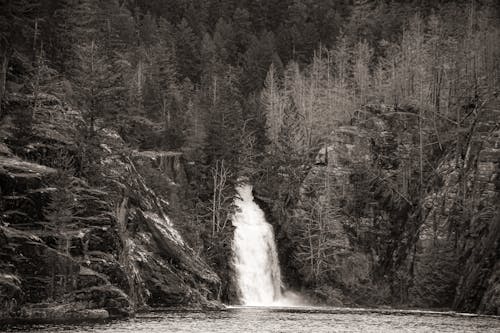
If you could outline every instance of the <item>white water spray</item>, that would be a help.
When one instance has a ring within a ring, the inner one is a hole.
[[[287,293],[287,297],[283,297],[280,268],[272,226],[266,221],[264,213],[253,200],[252,185],[245,184],[236,187],[240,198],[235,199],[235,205],[240,209],[233,216],[232,222],[235,227],[233,245],[234,263],[242,305],[259,306],[268,306],[293,305],[298,302],[298,296]]]

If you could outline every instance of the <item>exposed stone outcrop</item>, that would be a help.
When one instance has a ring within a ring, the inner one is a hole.
[[[21,282],[17,276],[10,274],[1,273],[0,276],[0,318],[12,317],[19,308],[19,303],[21,303],[23,294],[21,286]]]
[[[82,119],[80,113],[52,96],[42,96],[27,137],[19,137],[21,122],[13,119],[11,133],[0,146],[0,300],[0,320],[60,321],[128,316],[135,310],[150,306],[214,306],[220,279],[186,243],[168,215],[172,210],[182,208],[180,202],[186,182],[181,154],[176,152],[131,151],[115,131],[104,128],[96,132],[99,144],[96,164],[100,166],[100,184],[89,184],[81,175],[68,176],[63,195],[58,180],[62,177],[55,162],[59,159],[70,159],[77,171],[82,163],[78,140]],[[58,196],[72,199],[62,217],[57,228],[47,223],[48,205]],[[9,112],[19,115],[30,104],[30,96],[12,95],[9,99]]]
[[[67,303],[63,304],[35,304],[24,307],[20,313],[15,319],[17,321],[39,323],[65,323],[63,322],[73,323],[81,321],[91,321],[108,319],[110,316],[107,310],[103,309],[90,309],[85,306],[87,305],[76,303]]]
[[[121,191],[123,196],[127,198],[127,204],[122,207],[124,211],[122,224],[126,224],[126,229],[121,232],[128,234],[127,256],[130,262],[129,272],[134,275],[133,284],[141,286],[137,291],[138,298],[143,300],[146,304],[154,306],[213,306],[211,301],[217,298],[215,293],[220,283],[218,276],[200,259],[183,239],[167,212],[180,207],[180,198],[184,195],[183,190],[187,185],[182,163],[182,155],[175,152],[132,151],[130,155],[112,154],[105,160],[106,168],[106,178],[118,185],[114,193]],[[110,151],[116,151],[116,143],[108,141],[106,145]]]
[[[410,107],[396,109],[382,106],[368,106],[359,112],[352,125],[335,128],[326,146],[320,150],[301,187],[301,197],[297,210],[299,223],[305,224],[314,205],[329,202],[330,211],[322,214],[331,214],[323,228],[328,235],[331,251],[326,254],[330,267],[335,267],[332,273],[338,301],[362,303],[397,302],[404,298],[408,304],[426,307],[452,307],[461,311],[498,314],[500,242],[499,197],[500,189],[500,132],[494,117],[484,117],[477,125],[463,154],[450,145],[448,150],[433,151],[427,147],[424,159],[439,156],[437,167],[433,170],[424,168],[426,182],[420,187],[419,136],[416,110]],[[418,210],[420,194],[423,198],[423,211]],[[467,197],[464,208],[459,198]],[[375,295],[380,291],[382,298]]]
[[[15,192],[23,192],[35,188],[40,188],[44,179],[51,175],[55,174],[56,170],[52,168],[22,160],[19,158],[11,156],[0,156],[0,176],[2,183],[2,193]]]
[[[410,108],[403,110],[395,110],[390,108],[369,106],[358,114],[352,125],[339,126],[332,131],[329,142],[319,152],[300,189],[300,199],[297,211],[299,224],[303,224],[312,218],[314,221],[323,220],[322,224],[310,226],[315,230],[319,228],[328,240],[321,248],[326,251],[323,264],[335,268],[330,274],[336,282],[337,294],[348,294],[343,303],[362,303],[367,304],[388,301],[380,280],[376,275],[380,272],[395,269],[395,261],[383,262],[382,258],[388,255],[395,259],[401,254],[397,242],[404,240],[404,235],[395,233],[389,236],[391,220],[408,218],[403,212],[408,203],[408,174],[412,167],[408,157],[412,148],[412,136],[406,132],[401,132],[401,128],[411,128],[415,126],[414,110]],[[391,207],[393,199],[388,196],[396,197],[402,202],[401,207]],[[324,291],[318,290],[316,296],[323,298]],[[395,238],[393,242],[389,242],[389,238]],[[339,296],[336,300],[343,299]]]
[[[486,120],[480,123],[476,135],[473,136],[464,156],[453,151],[442,159],[437,169],[436,186],[431,187],[426,196],[424,205],[426,218],[421,228],[420,239],[421,244],[446,243],[455,249],[460,268],[453,304],[454,308],[463,311],[472,311],[479,310],[486,313],[499,314],[500,310],[498,299],[500,299],[499,271],[500,253],[500,130],[495,122]],[[463,201],[464,196],[468,199]]]

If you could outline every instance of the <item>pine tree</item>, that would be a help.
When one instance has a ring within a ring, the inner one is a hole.
[[[304,126],[304,120],[303,115],[300,114],[294,100],[290,98],[284,112],[283,122],[280,134],[279,141],[282,152],[292,151],[299,156],[305,156],[310,148],[308,144],[306,130]]]
[[[273,144],[277,146],[284,117],[284,98],[281,91],[278,76],[273,63],[271,63],[264,84],[264,88],[261,93],[261,102],[264,108],[266,116],[266,120],[268,137]]]
[[[80,1],[68,0],[62,0],[61,6],[55,11],[54,16],[56,23],[56,31],[57,45],[60,49],[56,56],[56,62],[63,73],[73,75],[72,70],[76,67],[79,60],[79,45],[91,43],[99,38],[99,28],[102,27],[100,20],[98,0],[84,0]]]
[[[182,80],[187,77],[194,82],[198,82],[200,74],[200,66],[199,43],[197,38],[184,18],[176,27],[176,38],[175,47],[178,79]]]
[[[300,62],[307,61],[319,42],[318,30],[311,21],[310,13],[310,9],[304,1],[294,0],[288,9],[289,13],[287,22],[286,22],[289,27],[290,40],[291,48],[290,52],[293,60]]]
[[[152,47],[150,58],[151,60],[149,78],[149,88],[151,92],[147,101],[146,109],[152,119],[159,119],[163,125],[164,130],[172,125],[172,116],[175,90],[177,89],[176,85],[175,68],[175,61],[173,51],[168,40],[163,40]]]
[[[6,87],[10,58],[18,50],[23,49],[26,43],[36,49],[36,43],[31,43],[25,39],[25,36],[33,36],[32,30],[34,25],[33,22],[36,17],[35,13],[39,5],[39,1],[17,0],[3,1],[0,4],[0,117],[2,114],[2,108]]]
[[[207,154],[211,161],[220,160],[225,160],[228,168],[234,169],[238,156],[240,142],[239,137],[243,126],[242,107],[240,103],[241,96],[237,87],[236,78],[232,68],[228,67],[225,71],[219,74],[220,78],[218,93],[215,98],[210,98],[206,101],[210,104],[208,115],[210,120],[208,130],[208,135],[206,145]]]
[[[42,99],[46,98],[45,94],[62,95],[58,86],[59,81],[58,74],[55,70],[49,67],[48,62],[43,47],[38,54],[33,68],[27,80],[30,82],[30,87],[33,97],[33,101],[30,110],[29,117],[22,122],[21,126],[22,130],[26,131],[26,134],[30,133],[33,120],[35,118]]]
[[[74,162],[72,157],[61,150],[57,152],[56,158],[52,162],[53,166],[57,168],[57,172],[51,180],[51,185],[57,190],[50,195],[50,200],[43,210],[43,215],[46,220],[42,222],[44,235],[54,237],[56,250],[67,256],[71,256],[71,233],[79,229],[79,227],[75,217],[79,208],[79,199],[75,193],[73,173],[74,171],[73,166]],[[65,292],[67,287],[72,287],[74,280],[72,281],[76,273],[67,267],[56,267],[60,264],[56,261],[52,261],[52,281],[49,295],[53,298],[60,293],[57,287],[62,287]],[[62,275],[57,276],[59,281],[56,281],[56,272]]]
[[[125,8],[119,4],[118,0],[110,0],[101,3],[97,13],[99,17],[97,23],[102,26],[102,37],[98,38],[101,40],[102,47],[106,50],[108,58],[112,59],[116,57],[118,53],[125,53],[129,47],[129,45],[133,45],[135,40],[135,29],[133,20],[130,12]]]
[[[354,80],[357,90],[357,98],[359,105],[364,105],[368,100],[368,92],[370,85],[370,75],[369,66],[371,62],[371,59],[373,52],[366,41],[362,41],[357,44],[355,52],[354,66],[353,71]]]
[[[155,20],[149,12],[141,17],[136,19],[138,27],[140,40],[146,47],[149,47],[157,42],[157,29]]]
[[[244,56],[243,71],[242,90],[247,94],[259,91],[263,86],[266,75],[270,65],[276,57],[274,37],[272,33],[267,32],[262,34],[261,38],[258,39],[253,37],[247,50]],[[276,60],[276,64],[282,61]]]
[[[202,84],[210,84],[204,81],[210,81],[217,69],[216,67],[217,63],[216,47],[214,42],[209,33],[205,33],[202,40],[201,44],[201,48],[200,55],[203,72],[202,73]]]
[[[245,9],[237,8],[234,13],[232,18],[234,29],[236,49],[236,53],[238,58],[242,56],[247,48],[250,42],[252,34],[252,27],[250,19],[250,13]]]
[[[114,84],[118,76],[119,78],[119,73],[113,73],[111,64],[103,54],[103,49],[93,40],[89,42],[79,45],[76,53],[78,61],[78,67],[74,69],[74,81],[76,89],[77,99],[85,112],[84,115],[88,125],[88,135],[92,135],[95,131],[96,120],[105,117],[106,106],[112,104],[112,95],[123,88]]]
[[[186,115],[188,122],[186,132],[186,142],[183,151],[185,151],[188,160],[194,160],[201,159],[202,151],[207,134],[206,123],[207,125],[206,115],[203,111],[203,107],[200,105],[201,101],[199,96],[196,96],[187,103]]]
[[[232,24],[227,22],[220,18],[218,22],[217,22],[213,36],[213,40],[217,56],[217,60],[221,63],[233,65],[236,65],[237,48],[236,43],[236,38],[234,28]]]

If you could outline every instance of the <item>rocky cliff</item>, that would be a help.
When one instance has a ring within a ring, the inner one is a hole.
[[[485,116],[477,125],[476,135],[471,136],[470,142],[463,151],[452,150],[439,160],[435,173],[424,199],[423,225],[421,225],[418,244],[420,256],[417,261],[417,281],[425,281],[438,275],[425,269],[426,261],[432,251],[452,249],[452,253],[443,254],[457,264],[456,276],[452,284],[455,289],[451,301],[454,308],[466,311],[478,311],[500,315],[500,213],[500,130],[494,114]],[[444,270],[438,266],[433,269]]]
[[[127,147],[118,134],[111,129],[99,128],[88,141],[96,142],[95,146],[82,144],[81,127],[83,123],[79,112],[51,95],[43,96],[33,115],[33,123],[23,124],[22,113],[31,109],[32,97],[24,95],[12,95],[8,97],[7,113],[3,115],[0,150],[0,319],[67,320],[127,316],[141,308],[155,306],[215,306],[220,279],[187,244],[169,216],[179,205],[186,183],[181,154],[175,152],[135,151]],[[163,186],[161,194],[155,189],[160,181]],[[88,182],[90,171],[93,181]]]
[[[500,142],[498,126],[486,117],[480,122],[465,154],[458,153],[454,145],[441,150],[426,147],[422,157],[427,160],[421,170],[417,110],[410,107],[396,109],[382,106],[368,106],[359,112],[350,126],[340,126],[333,131],[329,142],[318,154],[315,165],[308,172],[302,185],[294,219],[299,235],[289,235],[290,239],[298,239],[293,255],[307,264],[297,268],[318,297],[333,304],[395,304],[425,307],[445,307],[466,311],[498,314],[500,242],[498,211],[499,207]],[[425,133],[427,141],[434,134]],[[433,158],[437,163],[428,163]]]

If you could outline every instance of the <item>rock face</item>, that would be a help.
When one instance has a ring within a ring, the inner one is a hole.
[[[302,184],[296,217],[296,228],[303,231],[301,236],[309,240],[308,251],[311,264],[301,268],[303,275],[314,285],[316,297],[335,305],[339,303],[369,305],[393,302],[390,298],[390,284],[386,281],[395,279],[397,264],[405,254],[401,243],[406,242],[403,221],[408,219],[411,204],[407,197],[410,191],[408,180],[410,171],[413,166],[407,157],[410,153],[413,138],[408,132],[398,135],[399,129],[410,128],[415,125],[414,110],[408,109],[400,112],[367,106],[352,125],[335,128],[327,145],[321,149]],[[320,282],[330,280],[331,285]]]
[[[459,155],[454,151],[443,158],[437,168],[436,184],[428,192],[425,198],[425,219],[421,229],[420,244],[424,247],[437,243],[444,244],[455,249],[458,264],[460,268],[456,285],[456,292],[453,298],[453,307],[462,311],[479,311],[492,314],[499,314],[500,284],[500,182],[500,131],[494,120],[485,120],[479,124],[476,136],[472,138],[469,148],[463,156]],[[468,200],[462,201],[463,196]]]
[[[425,169],[427,183],[419,185],[419,142],[416,110],[411,108],[395,109],[377,106],[366,106],[351,126],[341,126],[333,131],[330,142],[319,152],[301,187],[300,200],[296,210],[298,230],[304,230],[300,236],[310,240],[312,245],[296,249],[295,255],[301,255],[305,248],[312,253],[308,258],[318,258],[318,253],[323,252],[324,259],[314,261],[316,269],[307,264],[300,268],[305,280],[323,279],[334,282],[329,286],[316,290],[316,296],[325,299],[331,298],[330,303],[385,304],[403,303],[424,307],[450,307],[462,311],[498,314],[499,285],[500,235],[499,215],[500,133],[492,121],[484,120],[478,127],[478,132],[464,157],[452,150],[441,153],[435,170]],[[318,277],[321,265],[335,269]],[[459,207],[460,196],[468,198],[466,208]],[[423,198],[423,210],[418,210],[420,194]],[[320,233],[329,241],[321,241]],[[325,222],[312,224],[311,220]]]
[[[11,118],[10,136],[3,138],[0,149],[0,320],[14,319],[50,321],[130,316],[135,310],[151,306],[186,306],[195,307],[216,305],[219,278],[187,244],[169,217],[170,212],[179,208],[186,182],[181,154],[175,152],[131,151],[116,133],[108,129],[97,130],[100,145],[95,147],[100,184],[90,184],[80,173],[84,162],[78,141],[78,126],[82,123],[80,114],[54,97],[45,96],[35,114],[30,135],[21,137],[20,121]],[[15,95],[9,97],[9,109],[15,115],[30,102],[29,96]],[[64,172],[55,163],[69,160],[76,172]]]

